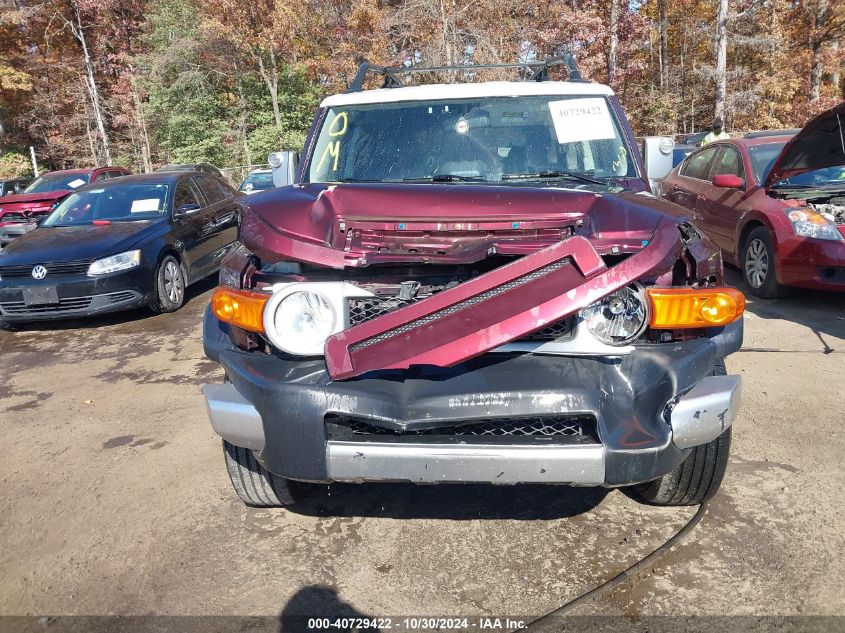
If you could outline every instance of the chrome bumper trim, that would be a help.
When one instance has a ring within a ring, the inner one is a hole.
[[[214,431],[224,439],[233,445],[258,451],[264,449],[265,441],[263,425],[260,415],[253,405],[243,398],[231,383],[222,384],[207,384],[202,386],[202,392],[205,399],[210,421]]]
[[[424,483],[474,482],[500,484],[533,483],[556,483],[582,485],[600,485],[604,482],[605,470],[604,448],[599,444],[566,446],[509,446],[453,444],[414,444],[329,441],[327,447],[328,478],[337,481],[359,482],[368,481],[406,481]]]
[[[716,439],[723,431],[730,427],[738,412],[741,398],[741,376],[711,376],[703,379],[679,400],[672,409],[670,419],[673,435],[673,442],[679,448],[685,449],[704,444]]]

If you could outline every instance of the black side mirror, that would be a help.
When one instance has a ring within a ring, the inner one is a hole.
[[[174,218],[181,218],[192,214],[200,209],[199,204],[193,203],[188,203],[180,206],[175,210],[174,214]]]

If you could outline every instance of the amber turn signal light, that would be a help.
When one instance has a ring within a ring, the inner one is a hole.
[[[651,304],[651,315],[650,326],[655,329],[675,329],[709,327],[724,325],[737,320],[742,316],[745,306],[745,296],[734,288],[723,287],[711,288],[658,288],[652,287],[646,291]]]
[[[252,332],[263,332],[263,309],[270,295],[221,286],[216,289],[211,299],[211,307],[215,317],[221,321]]]

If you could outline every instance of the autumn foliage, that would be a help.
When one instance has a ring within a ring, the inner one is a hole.
[[[565,52],[575,52],[585,77],[613,85],[639,134],[697,131],[710,124],[716,105],[716,19],[719,0],[525,0],[212,0],[10,0],[0,6],[0,153],[24,155],[31,144],[45,166],[64,167],[110,162],[145,171],[165,162],[209,161],[224,166],[262,164],[268,151],[300,146],[314,107],[323,94],[345,89],[361,59],[395,66],[516,62],[539,59]],[[840,0],[731,0],[728,5],[725,116],[728,130],[801,126],[811,115],[842,99],[845,22],[845,4]],[[19,158],[7,158],[4,164],[22,165]],[[445,80],[467,80],[460,75]]]

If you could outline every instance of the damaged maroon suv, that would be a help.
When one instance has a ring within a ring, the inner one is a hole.
[[[528,81],[403,85],[404,69],[362,68],[348,92],[326,98],[319,107],[299,165],[291,152],[271,156],[279,185],[291,174],[293,183],[242,200],[241,246],[227,257],[204,323],[205,353],[225,369],[225,382],[203,387],[212,427],[223,438],[225,458],[234,488],[245,503],[259,507],[291,504],[314,483],[383,481],[504,484],[531,483],[624,487],[643,502],[666,505],[699,504],[721,485],[740,396],[740,377],[725,375],[724,358],[741,347],[744,298],[736,289],[724,287],[719,251],[685,219],[685,209],[651,196],[632,133],[618,100],[608,87],[582,80],[569,60],[569,81],[548,81],[548,62],[533,65],[534,76]],[[384,88],[361,89],[368,70],[384,75]]]

